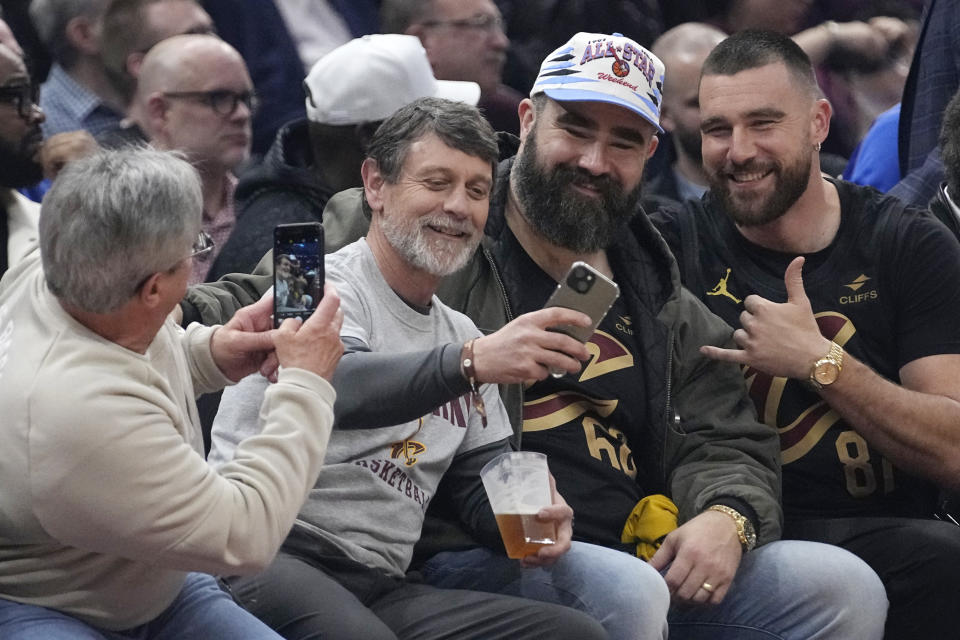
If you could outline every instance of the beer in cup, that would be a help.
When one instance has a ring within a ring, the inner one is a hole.
[[[545,455],[533,452],[512,452],[499,455],[481,469],[481,478],[500,531],[508,557],[518,559],[534,553],[542,546],[554,544],[557,535],[555,522],[542,522],[537,520],[536,515],[541,508],[552,504],[547,459]]]

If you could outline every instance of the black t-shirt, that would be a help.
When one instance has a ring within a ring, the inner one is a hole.
[[[837,236],[826,249],[805,257],[804,286],[822,333],[883,376],[899,384],[899,368],[912,361],[932,354],[960,354],[960,246],[944,227],[927,213],[906,208],[876,191],[837,181],[842,214]],[[787,518],[888,515],[930,516],[937,492],[932,484],[896,469],[802,381],[771,377],[748,367],[743,371],[761,420],[779,429],[783,467],[783,498]],[[685,285],[731,325],[738,327],[743,298],[754,293],[779,303],[786,300],[783,272],[794,256],[764,249],[747,241],[709,196],[682,211],[658,212],[653,218],[678,258]]]
[[[639,446],[646,413],[645,398],[637,390],[642,389],[629,313],[622,298],[616,301],[587,344],[592,357],[576,375],[569,374],[557,379],[550,377],[527,388],[524,394],[522,449],[546,454],[559,491],[575,511],[574,538],[608,546],[620,545],[620,533],[629,513],[645,493],[636,482],[637,471],[632,451]],[[522,292],[508,291],[512,309],[517,315],[541,309],[558,284],[533,262],[507,229],[497,257],[505,275],[505,282],[523,283]]]

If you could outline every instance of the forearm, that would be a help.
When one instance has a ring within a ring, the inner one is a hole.
[[[896,466],[906,471],[928,479],[942,487],[954,489],[960,488],[960,402],[945,395],[917,391],[897,384],[883,377],[847,353],[843,358],[842,371],[836,382],[821,391],[821,396],[857,433],[880,451]]]
[[[461,345],[451,343],[426,351],[402,353],[373,353],[359,341],[345,338],[347,350],[341,360],[332,379],[338,395],[335,411],[337,429],[375,428],[393,425],[412,420],[429,413],[443,404],[466,393],[470,387],[459,368]]]
[[[187,326],[193,322],[209,325],[226,323],[239,309],[255,302],[272,286],[272,277],[268,275],[238,274],[230,274],[215,282],[190,286],[180,305],[183,315],[181,321],[182,326]]]
[[[194,323],[184,333],[181,344],[185,352],[194,388],[195,393],[200,394],[215,392],[232,383],[217,366],[212,354],[210,346],[213,334],[216,328],[204,326]]]
[[[457,456],[444,476],[444,483],[452,504],[456,507],[461,521],[476,540],[485,546],[495,549],[502,549],[502,540],[480,476],[480,471],[485,464],[497,456],[512,450],[508,439],[504,439]]]
[[[263,431],[240,442],[232,460],[215,471],[191,446],[161,406],[123,396],[107,399],[70,438],[33,451],[33,467],[46,469],[33,479],[35,491],[34,512],[48,533],[65,545],[125,557],[165,568],[231,574],[254,572],[268,565],[287,533],[322,464],[332,424],[333,389],[323,379],[300,369],[281,371],[280,380],[267,391],[262,410]],[[115,490],[104,490],[106,480]]]

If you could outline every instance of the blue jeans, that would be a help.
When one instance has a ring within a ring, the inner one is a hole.
[[[7,640],[235,640],[281,640],[279,636],[256,618],[237,605],[228,594],[221,590],[213,577],[199,573],[189,573],[177,598],[168,608],[153,620],[143,625],[120,632],[101,630],[61,612],[43,607],[18,603],[0,598],[0,638]]]
[[[434,586],[492,591],[563,604],[588,612],[602,624],[612,639],[666,639],[668,621],[671,640],[823,640],[882,639],[887,606],[884,588],[876,574],[858,557],[831,545],[797,541],[778,541],[763,546],[745,555],[725,600],[717,606],[670,607],[668,590],[660,574],[636,557],[611,549],[575,541],[570,551],[549,569],[522,569],[518,562],[484,548],[437,554],[421,568],[425,580]]]
[[[911,640],[917,638],[957,638],[960,627],[960,529],[952,523],[929,519],[882,517],[863,517],[799,520],[785,523],[784,536],[793,539],[809,540],[833,544],[846,549],[864,560],[878,575],[885,586],[890,604],[884,640]]]

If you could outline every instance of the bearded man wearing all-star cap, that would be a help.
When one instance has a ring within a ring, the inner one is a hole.
[[[541,307],[575,260],[585,261],[619,283],[621,295],[587,344],[593,356],[578,374],[505,387],[503,396],[521,448],[546,453],[559,490],[575,511],[574,544],[551,568],[529,568],[486,549],[448,546],[420,567],[426,581],[436,586],[489,590],[566,604],[593,614],[615,638],[746,638],[819,639],[880,638],[886,610],[886,597],[877,575],[853,555],[829,545],[778,540],[781,528],[777,433],[757,422],[738,367],[707,359],[698,352],[701,345],[732,345],[731,329],[680,286],[676,261],[637,205],[645,162],[656,148],[664,67],[654,55],[624,36],[580,33],[545,59],[530,97],[520,104],[521,134],[515,157],[501,162],[482,244],[470,265],[445,280],[436,294],[447,304],[466,313],[485,332],[498,329],[518,315]],[[335,195],[324,213],[325,221],[362,217],[359,190]],[[198,309],[211,309],[196,290],[189,301]],[[431,505],[431,514],[443,518],[445,506],[439,498]],[[327,237],[329,251],[348,240]],[[444,544],[443,538],[425,536],[420,543]],[[385,410],[394,405],[389,398],[377,398]],[[476,351],[473,360],[481,367],[485,353]],[[634,555],[652,555],[647,563]]]

